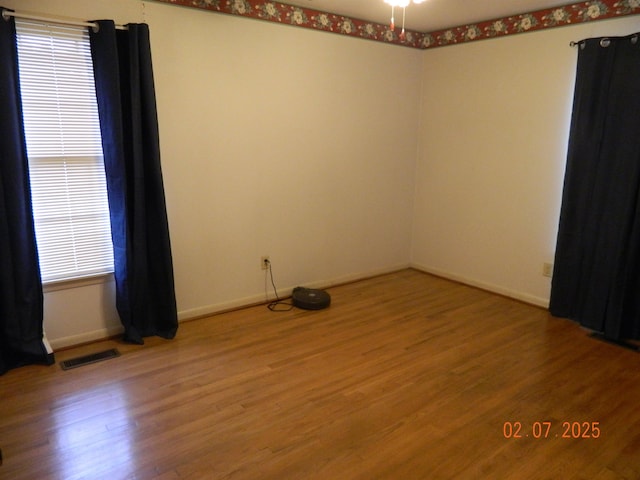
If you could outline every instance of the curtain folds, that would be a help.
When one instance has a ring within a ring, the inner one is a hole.
[[[54,356],[43,334],[43,293],[38,260],[35,231],[32,215],[28,162],[22,116],[19,82],[15,24],[13,17],[6,19],[0,18],[0,135],[0,375],[12,368],[32,363],[53,364]]]
[[[144,24],[129,24],[127,30],[116,30],[113,21],[98,21],[99,27],[97,32],[90,30],[90,36],[102,137],[114,252],[117,308],[125,330],[124,341],[141,344],[146,336],[174,337],[178,327],[171,251],[160,158],[157,116],[148,26]]]
[[[550,311],[553,315],[573,319],[588,328],[615,340],[640,339],[640,81],[640,41],[637,34],[624,37],[587,39],[579,44],[575,92],[551,294]]]

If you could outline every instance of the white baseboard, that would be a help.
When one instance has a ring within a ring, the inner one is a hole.
[[[275,300],[274,294],[270,294],[267,298],[264,293],[190,309],[178,311],[178,318],[180,322],[221,313],[232,310],[263,304]],[[329,279],[310,282],[278,289],[279,297],[284,298],[289,297],[296,286],[301,286],[312,288],[324,289],[402,270],[412,266],[408,264],[398,264],[393,266],[357,273],[345,275]],[[51,346],[54,351],[61,349],[102,340],[122,334],[124,330],[120,325],[105,328],[70,336],[49,340]]]
[[[122,334],[124,330],[122,326],[115,326],[113,327],[100,329],[75,335],[49,340],[49,342],[53,350],[56,351],[61,349],[80,345],[103,340],[113,336]]]
[[[271,299],[265,297],[264,293],[259,295],[254,295],[232,300],[204,306],[180,311],[178,313],[178,319],[180,322],[225,312],[228,311],[265,303]]]
[[[331,280],[313,282],[300,285],[309,288],[328,288],[335,286],[346,284],[395,272],[406,269],[411,267],[411,265],[407,263],[403,263],[388,267],[355,274],[350,274],[337,277]],[[289,295],[291,292],[293,287],[289,291]]]
[[[549,299],[532,295],[482,281],[439,269],[418,264],[411,264],[411,268],[447,279],[485,290],[530,304],[539,307],[548,308],[549,303]]]
[[[178,314],[179,321],[184,321],[217,314],[232,310],[267,303],[276,299],[272,294],[265,298],[265,294],[259,294],[220,303],[179,311]],[[289,297],[296,286],[303,286],[309,288],[324,289],[339,285],[353,282],[409,268],[410,264],[401,264],[390,267],[336,277],[332,279],[316,281],[277,289],[280,298],[285,298]]]

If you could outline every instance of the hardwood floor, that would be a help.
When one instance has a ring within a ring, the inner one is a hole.
[[[592,339],[575,323],[551,317],[545,310],[410,270],[330,289],[333,304],[328,310],[273,313],[263,305],[182,324],[176,340],[147,339],[144,348],[108,341],[57,353],[57,361],[115,347],[123,354],[118,358],[66,371],[57,366],[20,368],[0,377],[0,444],[5,462],[0,468],[0,479],[348,479],[542,479],[599,480],[640,478],[640,354]]]

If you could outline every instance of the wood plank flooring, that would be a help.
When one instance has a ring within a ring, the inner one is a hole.
[[[575,323],[551,317],[545,310],[411,270],[407,270],[330,289],[333,304],[328,310],[276,313],[259,306],[181,324],[176,340],[148,339],[143,347],[107,341],[57,353],[57,361],[115,347],[123,354],[117,358],[63,372],[59,366],[21,368],[0,377],[0,444],[5,462],[0,467],[0,479],[252,479],[402,479],[552,479],[585,480],[640,479],[640,354],[592,339]]]

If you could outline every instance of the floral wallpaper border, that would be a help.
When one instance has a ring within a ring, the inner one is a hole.
[[[581,2],[544,10],[498,19],[423,34],[421,48],[431,48],[448,45],[498,37],[587,22],[608,19],[627,15],[640,14],[640,0],[597,0]]]
[[[389,26],[320,11],[267,0],[154,0],[160,2],[197,8],[279,23],[356,37],[414,48],[426,49],[487,39],[557,27],[629,15],[640,14],[640,0],[597,0],[585,1],[533,12],[425,33],[407,30],[403,36],[398,26],[392,31]]]

